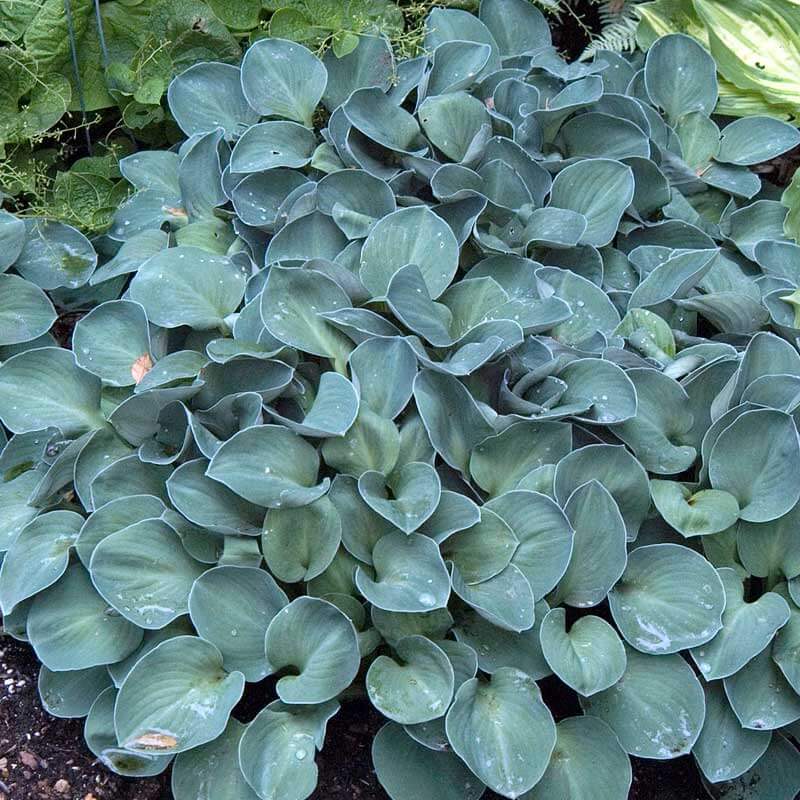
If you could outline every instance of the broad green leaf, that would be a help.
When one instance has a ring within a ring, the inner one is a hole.
[[[725,593],[721,579],[708,561],[689,548],[671,543],[641,546],[630,553],[626,569],[620,580],[609,593],[609,602],[613,618],[627,642],[641,652],[655,654],[675,653],[686,648],[699,646],[711,640],[722,627],[722,615],[725,605]]]
[[[117,737],[122,746],[135,752],[165,754],[183,752],[215,740],[225,729],[231,710],[241,697],[244,686],[244,676],[238,672],[227,673],[223,668],[221,654],[213,644],[194,636],[179,636],[163,642],[140,659],[127,676],[119,691],[114,711],[114,720]]]
[[[625,670],[626,658],[624,645],[612,627],[601,618],[593,615],[582,617],[575,621],[567,633],[566,629],[566,611],[562,608],[553,608],[545,617],[541,624],[540,635],[543,655],[549,665],[560,679],[584,697],[590,696],[613,686],[622,676]]]
[[[258,568],[224,565],[208,570],[195,580],[188,599],[188,608],[192,621],[199,635],[216,646],[222,654],[225,668],[229,671],[240,671],[248,681],[259,681],[270,672],[264,653],[264,638],[270,622],[281,609],[288,604],[288,598],[267,572]]]
[[[637,757],[661,760],[673,759],[690,752],[700,733],[705,715],[705,702],[702,687],[687,663],[677,654],[654,657],[626,648],[627,659],[625,672],[618,683],[606,690],[581,701],[584,711],[608,724],[614,731],[626,752]]]
[[[452,665],[445,652],[432,641],[423,636],[410,636],[402,639],[395,645],[398,661],[389,656],[381,655],[371,664],[366,676],[367,692],[374,706],[390,719],[405,725],[421,723],[443,716],[451,701],[454,689],[454,674]]]
[[[292,671],[279,679],[276,685],[277,694],[283,702],[293,704],[317,704],[329,701],[350,685],[358,672],[360,661],[357,634],[350,620],[332,604],[317,598],[304,596],[296,599],[273,618],[266,632],[266,657],[272,672],[277,672],[291,666]],[[304,635],[296,636],[301,629]]]
[[[494,673],[488,682],[474,678],[461,685],[446,719],[447,736],[456,753],[489,788],[508,797],[517,797],[532,788],[544,774],[556,743],[556,729],[550,712],[542,700],[539,688],[529,676],[519,670],[504,668]]]
[[[35,284],[15,275],[0,274],[0,346],[17,344],[32,341],[48,331],[56,318],[55,309],[45,293]]]

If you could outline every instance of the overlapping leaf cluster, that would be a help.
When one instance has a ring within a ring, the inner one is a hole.
[[[348,56],[319,59],[298,43],[270,38],[252,45],[240,66],[204,62],[185,71],[169,88],[170,109],[188,138],[177,149],[133,154],[120,167],[137,191],[118,211],[108,235],[90,242],[72,227],[45,220],[0,219],[0,418],[11,436],[0,454],[1,597],[6,632],[30,641],[42,662],[41,697],[53,714],[86,717],[86,742],[103,762],[122,775],[153,775],[171,765],[175,800],[302,800],[314,790],[327,722],[359,687],[389,720],[372,746],[377,775],[393,800],[478,799],[488,787],[506,797],[623,799],[632,783],[629,755],[662,760],[693,752],[713,797],[792,798],[800,785],[800,758],[792,741],[800,714],[800,552],[798,548],[800,360],[800,247],[783,236],[786,209],[748,167],[797,145],[798,130],[774,119],[713,120],[717,91],[715,63],[694,40],[677,34],[655,42],[642,68],[612,53],[570,65],[555,54],[543,16],[523,0],[483,0],[479,17],[453,9],[431,12],[424,56],[396,63],[385,39],[364,37]],[[272,676],[273,700],[246,726],[230,715],[246,686]],[[577,695],[582,713],[555,722],[536,682]],[[55,305],[66,310],[94,306],[75,326],[71,350],[51,339]]]

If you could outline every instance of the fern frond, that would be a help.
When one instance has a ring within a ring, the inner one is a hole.
[[[593,36],[591,41],[580,56],[580,60],[586,60],[593,57],[600,50],[609,50],[615,52],[632,52],[636,47],[635,33],[639,23],[639,17],[636,8],[641,0],[602,0],[598,13],[602,27],[600,33]]]

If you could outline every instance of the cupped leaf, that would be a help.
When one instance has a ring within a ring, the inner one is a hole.
[[[39,695],[43,706],[48,713],[58,718],[75,718],[87,716],[93,704],[101,693],[111,685],[111,679],[105,666],[97,666],[82,670],[54,672],[42,665],[39,673],[38,686]]]
[[[275,120],[256,124],[247,129],[237,142],[231,154],[230,169],[236,173],[252,173],[281,168],[302,168],[310,162],[317,142],[316,137],[312,131],[296,122],[280,121]]]
[[[46,290],[62,287],[73,289],[84,285],[89,279],[97,264],[97,255],[88,239],[74,227],[61,222],[38,218],[25,222],[27,238],[25,243],[14,263],[14,267],[21,276]]]
[[[0,274],[0,338],[0,346],[12,345],[32,341],[48,331],[56,318],[55,309],[45,293],[35,284],[15,275]]]
[[[650,485],[653,502],[665,521],[685,537],[715,534],[727,529],[735,523],[739,516],[739,506],[735,497],[727,492],[713,489],[707,489],[694,492],[679,482],[663,480],[651,480]]]
[[[796,127],[773,117],[761,116],[752,116],[734,120],[723,129],[716,160],[723,162],[747,166],[758,164],[776,157],[800,144],[800,133]]]

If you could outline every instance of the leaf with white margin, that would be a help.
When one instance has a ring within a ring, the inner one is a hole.
[[[706,706],[706,714],[702,730],[693,748],[692,752],[699,767],[707,779],[713,783],[718,783],[736,778],[749,770],[763,755],[770,743],[771,736],[770,732],[744,729],[731,708],[721,683],[717,682],[704,683]]]
[[[261,301],[261,313],[264,324],[269,332],[281,342],[311,354],[329,358],[343,366],[353,346],[349,339],[329,323],[320,314],[350,307],[349,299],[342,289],[331,279],[316,270],[296,268],[285,268],[273,265],[270,269]]]
[[[511,529],[520,543],[512,558],[512,563],[520,569],[530,584],[535,599],[539,600],[552,589],[565,574],[573,549],[573,529],[565,514],[551,498],[539,493],[523,490],[513,490],[486,502],[485,507],[498,515]]]
[[[231,717],[223,733],[213,741],[201,746],[179,754],[175,759],[172,771],[171,788],[175,800],[259,800],[257,794],[249,787],[239,766],[239,744],[247,726]]]
[[[73,353],[65,349],[54,347],[44,347],[25,351],[11,357],[0,365],[0,418],[5,426],[14,433],[20,433],[39,430],[51,426],[59,428],[66,437],[102,427],[105,423],[100,407],[100,380],[76,366]]]
[[[800,697],[796,694],[771,656],[771,648],[767,647],[753,658],[739,671],[724,679],[725,692],[732,708],[742,726],[747,729],[760,730],[773,730],[784,726],[800,718]]]
[[[382,654],[371,664],[366,676],[367,692],[372,703],[385,716],[393,721],[408,725],[426,722],[444,715],[453,696],[454,686],[454,670],[444,650],[425,636],[408,636],[397,642],[394,647],[399,661]]]
[[[410,612],[424,612],[446,607],[450,592],[450,577],[435,542],[429,537],[414,533],[406,534],[400,531],[394,531],[383,536],[374,547],[372,554],[375,578],[371,577],[363,567],[359,566],[355,576],[356,585],[365,598],[379,608],[387,611]]]
[[[30,641],[40,661],[54,671],[75,670],[113,663],[124,658],[139,646],[144,632],[110,609],[108,603],[95,591],[88,574],[81,565],[73,564],[58,582],[36,596],[28,614],[27,630]]]
[[[140,304],[124,300],[115,300],[100,304],[79,320],[75,326],[73,336],[73,349],[77,364],[87,371],[101,378],[104,382],[113,386],[130,386],[138,382],[137,366],[142,363],[152,365],[150,337],[148,327],[148,320],[144,309]]]
[[[138,522],[106,537],[95,546],[90,565],[92,580],[99,593],[123,616],[141,628],[150,629],[161,628],[188,611],[188,596],[194,582],[204,571],[204,566],[189,556],[175,530],[162,520],[151,519]]]
[[[579,161],[566,167],[557,174],[553,182],[550,199],[550,206],[571,210],[584,216],[587,221],[587,228],[581,239],[581,243],[601,247],[608,244],[613,240],[623,214],[634,197],[634,180],[632,170],[623,163],[612,159],[594,158]]]
[[[333,698],[351,684],[358,672],[360,661],[357,633],[351,621],[334,605],[318,598],[303,596],[294,600],[273,618],[267,630],[265,641],[267,661],[273,673],[292,666],[293,674],[286,674],[277,681],[276,690],[281,701],[291,704],[324,703]]]
[[[446,719],[447,735],[455,751],[477,776],[490,788],[506,797],[515,798],[532,788],[542,778],[556,743],[556,728],[549,710],[542,700],[539,688],[530,676],[518,670],[503,668],[494,673],[488,682],[475,678],[461,685]]]
[[[328,77],[326,67],[311,51],[296,42],[277,38],[266,38],[258,41],[247,49],[241,67],[241,82],[244,95],[252,108],[263,116],[276,116],[300,122],[311,128],[313,114],[325,91]]]
[[[613,686],[622,676],[625,670],[626,658],[625,648],[614,628],[601,618],[593,615],[584,616],[575,621],[567,633],[566,628],[566,611],[562,608],[553,608],[545,617],[541,624],[540,636],[543,655],[547,662],[559,678],[582,696],[587,697]]]
[[[120,497],[132,495],[154,495],[166,500],[165,481],[172,470],[170,466],[145,463],[135,453],[116,460],[98,474],[91,483],[90,490],[94,507],[98,507]]]
[[[796,147],[800,142],[800,133],[796,127],[781,120],[766,116],[749,116],[733,120],[723,128],[716,160],[721,162],[749,166],[768,161]]]
[[[692,288],[698,284],[710,270],[718,256],[718,251],[709,249],[700,249],[677,253],[650,271],[632,293],[628,306],[632,308],[658,305],[663,302],[688,295]]]
[[[790,617],[790,610],[786,601],[779,595],[773,592],[766,592],[755,601],[747,602],[744,597],[745,586],[735,570],[728,568],[717,569],[725,589],[726,603],[722,618],[723,627],[712,640],[700,647],[690,650],[690,654],[706,680],[711,681],[732,675],[768,646],[778,629],[787,623]]]
[[[220,327],[228,315],[237,309],[244,296],[246,277],[245,272],[226,256],[216,256],[200,248],[192,246],[180,246],[160,251],[142,264],[130,284],[130,298],[143,306],[150,321],[162,327],[173,328],[188,325],[196,329],[208,330]]]
[[[473,500],[460,493],[444,489],[441,494],[440,500],[435,511],[421,527],[418,532],[424,533],[434,539],[437,543],[441,543],[453,534],[471,527],[480,521],[480,509]]]
[[[794,479],[800,471],[800,439],[792,417],[782,412],[770,409],[758,409],[745,412],[720,433],[711,451],[708,462],[708,475],[713,488],[727,491],[735,496],[740,506],[740,518],[748,522],[767,522],[777,519],[794,507],[800,498],[800,482]],[[747,453],[747,459],[742,459],[742,453]]]
[[[260,798],[280,798],[284,800],[304,800],[316,789],[318,769],[314,759],[315,749],[322,749],[327,723],[339,710],[339,704],[333,701],[315,706],[288,706],[277,700],[261,711],[246,728],[239,745],[238,762],[246,781]]]
[[[164,641],[140,659],[127,676],[119,691],[114,712],[115,727],[118,739],[122,746],[135,752],[166,754],[182,752],[214,740],[225,730],[231,711],[241,697],[246,679],[240,672],[227,673],[224,669],[222,655],[214,645],[198,637],[181,636]]]
[[[605,424],[618,426],[632,421],[638,413],[638,404],[637,391],[629,376],[633,370],[626,372],[612,362],[595,358],[573,360],[558,373],[558,378],[568,384],[559,401],[559,405],[569,406],[574,403],[580,406],[590,404],[588,411],[574,414],[575,419],[593,424]]]
[[[627,560],[625,524],[614,499],[605,487],[596,480],[591,480],[576,489],[567,500],[564,511],[574,531],[572,551],[567,569],[554,591],[556,600],[576,607],[596,606],[603,601],[611,588],[624,572]]]
[[[80,514],[65,510],[56,510],[43,513],[27,524],[20,532],[6,554],[0,567],[0,607],[4,615],[10,613],[16,605],[52,585],[61,577],[68,567],[70,550],[75,543],[84,519]]]
[[[5,481],[0,481],[0,506],[4,510],[0,520],[0,551],[4,551],[9,548],[18,535],[20,530],[29,522],[37,516],[39,509],[28,504],[28,500],[39,483],[41,476],[39,472],[34,470],[28,470],[17,476]]]
[[[359,477],[358,486],[359,492],[366,503],[377,513],[406,533],[411,533],[421,526],[434,512],[440,500],[441,488],[440,478],[432,466],[424,462],[410,462],[394,472],[387,478],[381,473],[373,471],[365,472]]]
[[[511,528],[495,513],[484,506],[479,508],[480,518],[475,524],[440,541],[443,557],[454,564],[463,580],[469,584],[481,583],[495,577],[507,567],[519,543]]]
[[[0,274],[0,338],[0,346],[12,345],[31,341],[47,332],[57,317],[54,307],[45,293],[35,284],[16,275]]]
[[[725,605],[725,594],[722,580],[709,562],[695,551],[681,545],[664,543],[638,547],[629,554],[627,566],[619,582],[613,587],[608,596],[611,613],[625,640],[642,653],[666,654],[701,645],[711,640],[722,627],[722,615]]]
[[[452,591],[480,615],[498,627],[517,633],[533,628],[535,620],[535,600],[530,584],[521,570],[511,562],[506,568],[493,577],[480,583],[467,584],[456,567],[452,568]]]
[[[690,752],[700,732],[705,716],[705,703],[702,686],[687,663],[677,654],[656,657],[642,654],[626,646],[627,663],[625,672],[619,682],[605,691],[580,701],[585,713],[599,718],[613,729],[626,752],[637,757],[660,760],[673,759]]]
[[[469,391],[456,377],[428,370],[419,371],[414,382],[413,392],[417,407],[431,442],[436,450],[448,464],[466,474],[471,452],[476,445],[495,432],[483,415]]]
[[[545,464],[554,464],[571,451],[572,433],[569,425],[555,422],[540,422],[524,420],[513,424],[499,433],[489,437],[477,445],[470,454],[469,471],[475,482],[491,496],[496,496],[515,488],[521,479],[535,469]]]
[[[375,298],[385,296],[394,273],[404,266],[411,264],[418,266],[432,299],[439,297],[455,276],[458,265],[459,248],[455,236],[447,223],[426,206],[415,206],[400,209],[384,217],[373,227],[362,248],[359,274],[362,282]]]
[[[240,496],[257,505],[273,508],[302,506],[312,502],[328,490],[328,478],[315,486],[319,466],[319,456],[315,448],[296,434],[279,425],[259,425],[242,430],[222,444],[210,462],[205,474],[226,486]]]
[[[654,104],[664,109],[670,123],[674,125],[681,117],[691,112],[700,111],[708,115],[712,113],[717,103],[718,93],[716,65],[711,55],[695,40],[685,34],[672,34],[661,38],[649,49],[645,64],[644,79],[647,93]]]
[[[246,128],[258,122],[260,114],[250,107],[242,91],[240,68],[229,64],[214,62],[201,62],[189,67],[171,81],[167,91],[167,99],[171,114],[183,132],[188,136],[211,132],[220,127],[224,129],[226,140],[233,140]]]
[[[272,508],[267,512],[261,541],[263,554],[270,570],[279,580],[290,583],[311,580],[324,572],[333,559],[341,542],[342,532],[342,522],[336,508],[327,496],[323,496],[307,505],[297,508]]]
[[[270,672],[264,653],[264,640],[269,624],[278,612],[289,603],[288,599],[267,571],[254,567],[223,565],[204,572],[193,584],[188,601],[189,613],[199,635],[216,646],[222,653],[225,670],[242,672],[248,681],[259,681]]]
[[[109,687],[101,693],[91,707],[84,726],[84,738],[89,749],[103,766],[117,774],[129,777],[148,777],[162,773],[172,760],[172,756],[147,753],[135,753],[119,746],[114,725],[114,708],[118,693],[115,688]]]
[[[374,338],[365,340],[350,354],[349,361],[353,383],[358,389],[361,403],[380,416],[389,419],[394,419],[406,406],[412,395],[413,383],[417,370],[417,359],[405,339],[399,338]],[[386,375],[392,375],[392,380],[386,380]]]
[[[448,752],[438,752],[417,742],[396,723],[388,723],[382,727],[373,740],[372,749],[372,760],[379,782],[392,800],[479,800],[486,788],[455,754]]]
[[[682,483],[676,481],[660,480],[650,480],[650,490],[654,505],[666,522],[685,537],[712,535],[725,530],[735,524],[739,516],[739,507],[735,497],[727,492],[713,489],[704,489],[694,492]]]
[[[556,468],[554,485],[556,500],[564,506],[573,492],[589,480],[597,480],[609,491],[616,503],[625,521],[628,541],[635,539],[639,528],[650,510],[650,495],[647,474],[643,467],[625,447],[602,444],[591,444],[573,451],[559,461]]]
[[[556,726],[557,740],[548,768],[539,783],[525,796],[525,800],[626,800],[632,783],[632,771],[630,761],[612,729],[605,722],[590,716],[578,716],[562,719]]]
[[[711,797],[717,800],[793,800],[800,790],[800,757],[794,744],[779,734],[775,734],[766,751],[751,769],[731,782],[706,787]]]
[[[61,718],[77,718],[86,716],[100,693],[111,685],[111,680],[106,666],[97,666],[83,670],[54,672],[41,665],[38,681],[38,690],[42,705],[50,715]]]
[[[23,248],[14,263],[14,268],[22,277],[47,290],[63,287],[73,289],[84,285],[89,279],[96,266],[98,257],[89,240],[77,229],[62,222],[39,218],[32,218],[25,222],[27,239]]]

